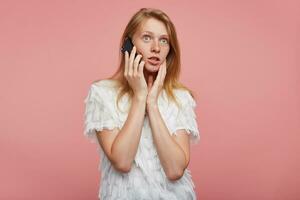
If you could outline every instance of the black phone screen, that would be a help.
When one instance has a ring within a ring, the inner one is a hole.
[[[133,47],[134,46],[130,37],[126,37],[124,41],[123,45],[121,49],[121,50],[124,54],[126,50],[130,55],[130,53]]]

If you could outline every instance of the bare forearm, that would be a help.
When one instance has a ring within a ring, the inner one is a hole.
[[[118,134],[113,143],[111,151],[115,161],[116,161],[122,166],[126,168],[130,168],[136,154],[140,138],[143,125],[145,112],[145,98],[133,97],[131,107],[128,116],[124,125]]]
[[[184,172],[186,160],[184,152],[174,139],[173,139],[168,130],[162,118],[157,106],[150,105],[146,107],[149,115],[150,124],[155,145],[156,145],[157,151],[162,165],[165,172],[168,177],[177,177]]]

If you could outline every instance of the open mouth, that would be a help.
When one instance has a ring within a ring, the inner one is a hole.
[[[159,57],[158,57],[152,56],[154,57],[149,57],[148,60],[150,64],[155,65],[159,64],[160,62],[160,61]]]

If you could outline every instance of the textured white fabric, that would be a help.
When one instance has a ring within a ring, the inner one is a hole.
[[[119,111],[116,104],[117,90],[113,87],[115,82],[111,80],[101,80],[91,85],[87,96],[84,101],[86,106],[85,113],[85,127],[84,134],[91,142],[96,143],[100,158],[98,170],[101,171],[101,177],[98,197],[102,200],[195,200],[196,196],[190,170],[186,169],[182,178],[176,181],[170,181],[166,176],[160,162],[153,140],[148,118],[147,115],[145,118],[139,145],[133,165],[129,173],[121,173],[113,167],[98,143],[95,130],[100,131],[105,128],[110,130],[116,127],[121,128],[126,121],[130,104],[127,95],[123,96],[119,104]],[[167,100],[165,91],[159,96],[158,103],[159,110],[165,123],[171,134],[176,134],[176,130],[181,129],[186,129],[189,135],[192,144],[197,144],[200,138],[196,120],[196,116],[194,111],[196,104],[194,100],[188,92],[184,90],[175,90],[175,94],[182,106],[180,110],[173,102]]]

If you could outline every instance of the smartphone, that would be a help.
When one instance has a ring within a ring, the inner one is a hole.
[[[125,55],[125,51],[127,51],[130,56],[131,51],[133,48],[134,44],[133,44],[131,39],[130,37],[126,37],[124,41],[123,46],[122,46],[121,50]]]

